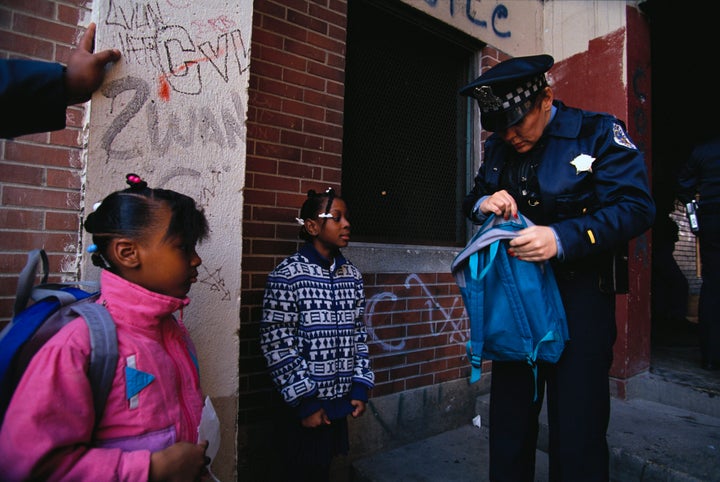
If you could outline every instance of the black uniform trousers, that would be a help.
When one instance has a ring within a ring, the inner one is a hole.
[[[609,455],[606,437],[610,411],[609,374],[617,331],[615,323],[615,295],[601,292],[599,288],[599,275],[595,272],[575,272],[559,274],[555,272],[567,316],[570,339],[557,365],[538,364],[537,400],[533,401],[535,388],[532,370],[525,362],[493,362],[491,384],[490,421],[490,480],[494,482],[534,482],[536,444],[538,432],[538,420],[544,396],[547,396],[549,439],[549,481],[609,481]]]
[[[708,213],[699,212],[700,231],[699,235],[702,283],[699,297],[698,316],[698,329],[702,360],[703,364],[710,363],[716,366],[720,366],[720,211]]]

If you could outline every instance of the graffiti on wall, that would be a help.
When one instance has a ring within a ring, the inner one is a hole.
[[[404,282],[404,288],[409,289],[414,285],[419,286],[430,317],[430,332],[435,335],[447,332],[449,333],[448,343],[464,343],[469,339],[468,332],[468,318],[464,311],[462,318],[454,318],[453,313],[462,301],[461,295],[455,296],[449,308],[444,308],[417,274],[413,273],[407,276]],[[373,323],[383,303],[394,303],[400,300],[394,292],[385,291],[372,296],[367,300],[365,314],[365,321],[370,339],[376,341],[378,346],[384,351],[390,352],[401,351],[405,348],[406,343],[404,339],[395,342],[385,341],[376,335],[375,330],[378,326]]]
[[[111,101],[112,121],[102,136],[101,146],[106,155],[106,161],[136,159],[147,153],[145,146],[149,146],[152,154],[164,156],[174,147],[188,148],[198,143],[231,149],[244,144],[243,121],[246,108],[238,91],[231,88],[224,89],[212,103],[194,106],[187,101],[204,93],[209,82],[241,86],[240,79],[249,69],[249,50],[237,23],[226,15],[218,15],[207,18],[190,17],[189,25],[180,25],[176,20],[168,21],[166,11],[170,9],[184,10],[192,4],[179,0],[152,1],[127,4],[111,0],[104,21],[123,54],[123,61],[132,67],[143,66],[142,77],[130,75],[106,83],[100,92]],[[147,131],[148,139],[141,140],[128,134],[122,142],[115,142],[124,130],[139,128]],[[176,97],[182,101],[172,104],[172,100]]]
[[[424,0],[427,5],[433,8],[440,8],[447,7],[450,16],[456,19],[456,12],[460,15],[464,15],[464,18],[472,24],[481,28],[488,28],[488,21],[493,34],[500,38],[509,38],[512,34],[510,30],[504,30],[502,26],[504,20],[509,19],[509,10],[504,4],[500,3],[493,8],[489,18],[485,18],[479,15],[477,7],[481,2],[481,0]]]

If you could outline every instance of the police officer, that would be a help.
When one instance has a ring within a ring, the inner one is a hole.
[[[720,295],[720,231],[720,137],[702,142],[696,146],[685,164],[678,173],[678,199],[687,206],[698,194],[697,211],[698,230],[696,234],[700,249],[702,283],[699,298],[698,314],[700,346],[702,367],[708,370],[720,370]]]
[[[0,116],[0,138],[10,138],[27,134],[63,129],[66,125],[66,108],[70,105],[87,102],[93,93],[103,82],[107,65],[120,59],[122,55],[118,49],[108,49],[94,53],[96,23],[90,23],[77,48],[72,51],[66,65],[55,62],[21,59],[0,60],[0,110],[4,115]]]
[[[533,481],[539,413],[546,393],[549,430],[549,476],[551,481],[609,481],[609,457],[606,436],[610,410],[609,375],[616,336],[615,313],[615,293],[627,289],[627,267],[617,263],[626,259],[627,242],[650,228],[656,215],[643,156],[628,137],[623,123],[611,115],[572,108],[555,99],[544,75],[555,62],[549,54],[512,58],[497,65],[460,90],[461,95],[477,99],[483,128],[494,133],[484,143],[484,157],[473,186],[463,203],[464,214],[475,223],[482,223],[490,213],[512,219],[520,212],[536,223],[510,242],[510,254],[526,261],[551,260],[567,315],[570,340],[557,364],[538,366],[538,398],[533,402],[534,384],[532,371],[525,362],[493,362],[490,410],[490,481]]]

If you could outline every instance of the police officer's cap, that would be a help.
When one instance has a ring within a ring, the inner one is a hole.
[[[481,114],[481,123],[484,128],[493,132],[506,129],[519,122],[529,111],[538,93],[548,85],[544,74],[553,66],[554,60],[550,55],[536,55],[531,56],[511,58],[491,68],[475,80],[461,89],[460,94],[466,96],[471,96],[477,100]]]

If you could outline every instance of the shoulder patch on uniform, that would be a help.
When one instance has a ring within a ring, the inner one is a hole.
[[[621,125],[617,123],[614,123],[613,128],[614,139],[615,143],[624,147],[632,149],[638,149],[630,140]]]

